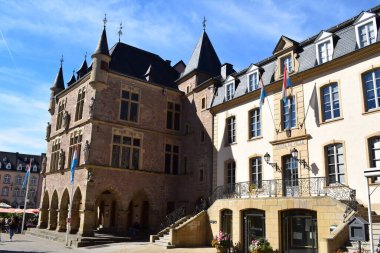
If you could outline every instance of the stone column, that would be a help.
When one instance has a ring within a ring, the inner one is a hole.
[[[96,212],[92,210],[81,210],[79,216],[80,214],[80,222],[78,234],[82,236],[93,236],[93,229],[95,228],[95,224],[94,223],[96,219],[95,218]]]
[[[58,233],[59,232],[66,232],[67,226],[67,222],[68,210],[66,209],[61,209],[59,212],[59,220],[57,228]]]
[[[49,213],[48,209],[44,208],[41,208],[40,210],[40,214],[37,228],[42,229],[46,229],[48,227],[49,221]]]
[[[57,226],[57,210],[55,209],[50,208],[49,211],[49,222],[48,229],[51,230],[55,230]]]
[[[127,232],[127,221],[128,211],[120,209],[116,211],[116,225],[117,231],[123,233]]]

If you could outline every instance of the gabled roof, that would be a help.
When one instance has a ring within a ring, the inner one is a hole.
[[[275,47],[273,54],[274,54],[283,50],[287,48],[289,48],[295,45],[296,45],[300,44],[298,42],[283,35],[282,35]]]
[[[204,30],[197,43],[190,59],[183,73],[182,77],[186,75],[195,70],[201,72],[209,74],[212,76],[216,76],[220,74],[220,70],[221,64],[219,59],[207,34]]]
[[[51,90],[54,90],[54,95],[58,94],[61,91],[65,89],[64,82],[62,67],[62,64],[59,69],[58,73],[53,84],[51,88]]]
[[[147,73],[149,75],[149,81],[165,86],[175,88],[177,87],[174,82],[179,76],[179,73],[166,61],[157,55],[129,45],[120,42],[114,45],[110,50],[111,60],[109,65],[109,69],[116,72],[134,77],[142,80],[146,80]]]
[[[107,41],[106,30],[104,26],[104,28],[101,36],[97,47],[94,53],[95,54],[100,54],[109,55],[108,43]]]
[[[364,12],[360,12],[362,13],[358,15],[360,16],[358,16],[353,24],[355,25],[359,23],[364,22],[371,18],[376,16],[376,14],[367,12],[362,11]]]
[[[327,31],[322,30],[319,34],[315,40],[315,42],[322,40],[331,36],[333,36],[333,34],[329,32],[325,32]]]

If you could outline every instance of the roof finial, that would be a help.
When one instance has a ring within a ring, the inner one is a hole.
[[[206,16],[204,16],[202,24],[203,24],[203,31],[205,31],[206,27],[206,21],[207,21],[205,17]]]
[[[123,26],[122,28],[122,22],[120,22],[120,27],[118,33],[119,37],[119,41],[120,43],[120,38],[122,34],[122,30]]]
[[[73,70],[73,76],[75,73],[75,67]]]
[[[106,14],[106,12],[103,20],[104,26],[105,29],[107,21]]]
[[[61,66],[62,68],[62,64],[64,61],[63,56],[62,54],[60,61]]]
[[[85,62],[87,57],[87,52],[86,50],[84,57]]]

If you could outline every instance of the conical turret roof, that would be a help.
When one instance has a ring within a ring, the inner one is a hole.
[[[201,36],[197,43],[190,59],[184,71],[183,76],[184,76],[195,70],[209,74],[212,76],[216,76],[220,74],[221,63],[206,32],[204,30]]]
[[[72,85],[72,84],[76,82],[76,80],[74,72],[74,70],[71,78],[68,83],[67,82],[68,87]]]
[[[50,88],[55,91],[53,92],[56,94],[65,89],[64,82],[62,67],[62,63],[61,65],[52,87]]]
[[[87,73],[88,67],[86,60],[85,58],[81,66],[77,72],[77,79],[79,79],[85,75]]]
[[[94,53],[95,54],[100,54],[109,55],[109,51],[107,39],[106,32],[106,28],[104,27],[103,31],[101,36],[97,47]]]

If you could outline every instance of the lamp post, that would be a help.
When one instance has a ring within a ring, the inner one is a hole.
[[[369,180],[372,177],[379,177],[380,175],[380,168],[370,168],[364,171],[364,175],[366,178],[367,183],[368,199],[368,215],[369,229],[369,233],[371,249],[371,253],[374,253],[373,231],[372,222],[372,218],[371,211],[372,213],[371,206],[371,195],[377,188],[380,184],[379,180],[375,181],[376,185],[377,184],[375,188],[372,192],[370,191]]]

